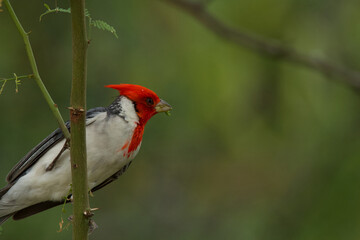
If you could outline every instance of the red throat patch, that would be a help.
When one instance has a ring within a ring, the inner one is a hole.
[[[144,130],[144,126],[140,124],[135,128],[128,150],[128,156],[134,151],[137,149],[140,144],[141,143]]]

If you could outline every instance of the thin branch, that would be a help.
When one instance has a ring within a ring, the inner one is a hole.
[[[202,24],[221,38],[225,39],[239,45],[269,56],[274,57],[296,63],[313,69],[327,75],[337,76],[345,83],[357,90],[360,90],[360,72],[336,64],[323,59],[307,55],[299,52],[292,48],[285,46],[275,39],[267,39],[251,34],[241,32],[228,26],[208,12],[205,6],[201,3],[190,2],[189,0],[163,0],[174,5],[183,10],[195,18]]]
[[[9,1],[10,0],[3,0],[9,12],[9,13],[17,28],[24,41],[29,61],[33,72],[34,78],[42,93],[49,106],[59,125],[66,139],[70,139],[70,134],[60,113],[57,106],[52,99],[44,84],[41,79],[37,66],[28,35],[25,31],[15,13]]]
[[[34,78],[34,75],[32,74],[27,74],[29,75],[16,76],[18,77],[10,78],[0,78],[0,82],[6,81],[10,81],[24,79],[28,78],[30,79]]]
[[[67,140],[65,140],[65,142],[62,148],[55,158],[54,159],[48,166],[45,170],[47,171],[51,171],[54,168],[57,161],[64,152],[69,149],[70,145],[69,146],[69,141]]]
[[[21,83],[20,79],[30,78],[28,79],[34,78],[34,75],[32,74],[20,76],[17,76],[14,72],[14,76],[16,77],[10,78],[0,78],[0,82],[2,82],[0,89],[0,95],[1,95],[4,89],[7,82],[10,81],[14,81],[15,83],[15,90],[17,94],[19,90],[19,88],[18,88]]]
[[[43,5],[47,8],[47,11],[40,15],[39,19],[40,23],[42,21],[42,17],[48,14],[53,13],[71,13],[70,7],[69,9],[64,9],[57,7],[54,9],[50,9],[48,5],[46,4]]]

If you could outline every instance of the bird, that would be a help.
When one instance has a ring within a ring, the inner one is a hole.
[[[126,171],[139,151],[142,141],[144,128],[148,120],[156,114],[162,112],[167,112],[172,109],[171,105],[158,97],[156,93],[149,89],[139,85],[129,84],[115,84],[105,86],[119,91],[119,96],[107,107],[98,107],[88,110],[86,114],[86,137],[87,159],[88,187],[93,192],[98,190],[115,180]],[[0,225],[11,217],[15,220],[19,220],[48,209],[71,201],[71,176],[70,153],[66,140],[61,130],[57,129],[36,146],[15,165],[6,177],[7,185],[0,190]],[[70,122],[66,122],[67,126],[71,133]]]

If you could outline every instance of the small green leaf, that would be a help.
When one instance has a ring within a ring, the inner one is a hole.
[[[19,80],[17,75],[14,73],[15,81],[15,90],[17,94],[19,90],[18,91],[18,87],[21,83],[20,80]]]
[[[89,18],[91,18],[90,15],[89,11],[87,10],[89,9],[85,9],[85,16]]]
[[[44,3],[45,8],[49,11],[51,10],[48,4]]]
[[[171,116],[171,115],[170,111],[166,111],[165,113],[167,116]]]
[[[53,13],[59,13],[57,12],[64,13],[71,13],[71,9],[70,8],[66,9],[60,8],[56,7],[58,8],[52,9],[48,8],[50,6],[46,5],[47,11],[41,14],[39,18],[39,21],[42,21],[42,17],[48,14]]]
[[[117,38],[118,38],[115,28],[104,21],[100,20],[93,20],[91,17],[90,13],[86,8],[85,11],[85,15],[89,20],[89,25],[100,29],[105,31],[109,31],[111,33]],[[44,16],[51,13],[59,13],[57,12],[66,13],[71,13],[71,9],[69,7],[68,9],[58,8],[52,9],[45,3],[44,5],[47,10],[47,11],[41,14],[39,18],[39,21],[42,21],[43,16]]]
[[[92,20],[91,23],[91,25],[100,29],[103,30],[111,32],[117,39],[118,37],[116,33],[116,30],[112,26],[105,22],[101,20]]]
[[[68,196],[71,195],[72,191],[72,184],[70,184],[70,186],[69,190],[67,194],[64,198],[64,202],[62,206],[62,212],[65,213],[66,213],[65,206],[67,202],[68,199],[69,201]]]
[[[55,11],[58,12],[65,13],[69,13],[70,14],[71,13],[71,9],[70,8],[66,9],[60,8],[55,8]]]

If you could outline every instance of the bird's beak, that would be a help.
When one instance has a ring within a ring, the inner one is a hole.
[[[170,104],[169,104],[165,101],[161,99],[160,101],[155,107],[156,112],[168,112],[168,111],[172,110],[172,108]]]

